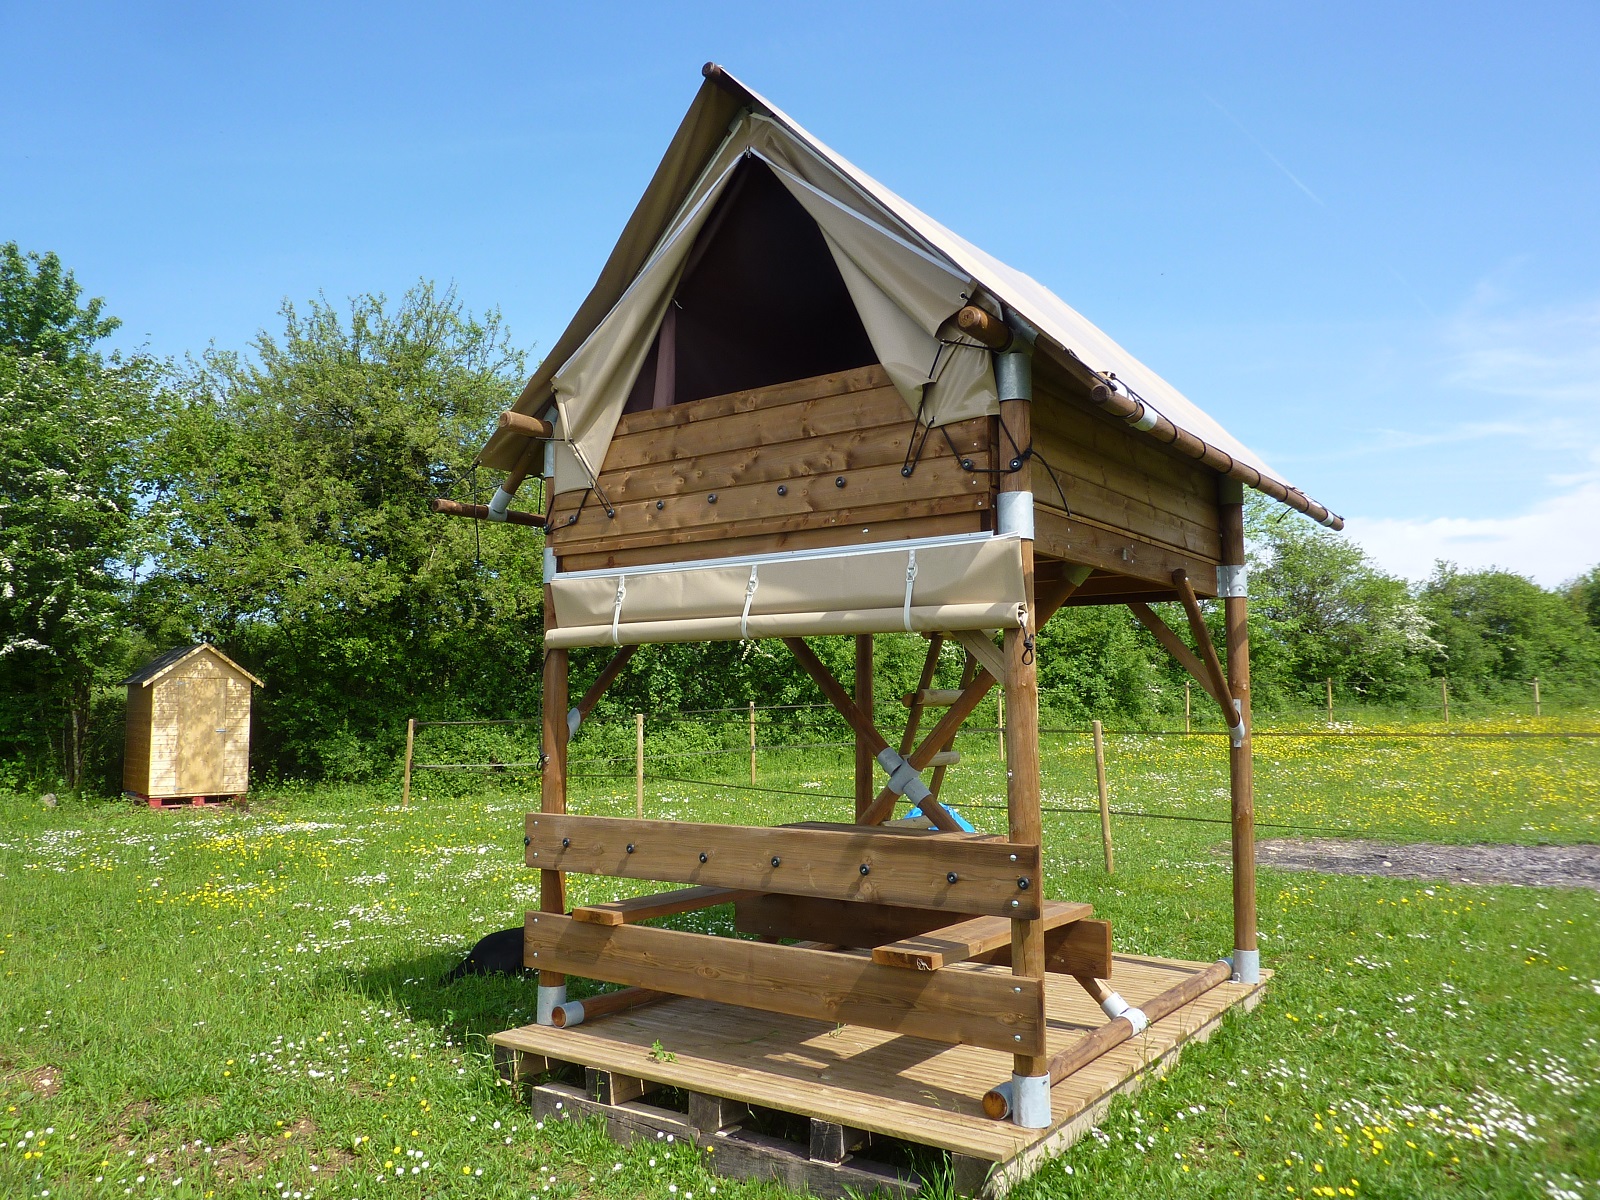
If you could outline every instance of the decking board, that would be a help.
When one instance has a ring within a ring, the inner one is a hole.
[[[1223,984],[1057,1085],[1052,1091],[1052,1127],[1029,1131],[982,1114],[983,1091],[1011,1076],[1010,1054],[765,1013],[698,1000],[677,999],[567,1030],[531,1025],[492,1035],[494,1045],[656,1080],[663,1084],[798,1113],[1001,1164],[1003,1174],[1033,1147],[1048,1143],[1054,1152],[1066,1147],[1055,1135],[1188,1041],[1209,1032],[1231,1006],[1254,1003],[1263,985]],[[1106,1019],[1070,977],[1050,976],[1046,992],[1048,1052],[1054,1053]],[[1174,972],[1197,972],[1209,964],[1116,955],[1116,989],[1133,1005],[1148,999],[1172,985]],[[650,1056],[656,1042],[677,1057],[665,1063]]]

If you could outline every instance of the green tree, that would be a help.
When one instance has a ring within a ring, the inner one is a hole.
[[[1569,599],[1592,628],[1600,631],[1600,565],[1597,565],[1567,585],[1566,590]]]
[[[1419,595],[1443,646],[1435,658],[1437,669],[1448,672],[1453,685],[1468,684],[1489,692],[1509,685],[1524,686],[1534,677],[1592,690],[1600,673],[1600,635],[1564,593],[1546,590],[1525,577],[1496,569],[1465,572],[1442,562]]]
[[[101,356],[95,344],[118,326],[96,299],[80,305],[81,287],[54,255],[22,254],[14,242],[0,247],[0,757],[30,776],[59,773],[69,787],[82,786],[91,736],[90,719],[96,684],[110,684],[126,667],[133,639],[126,617],[132,577],[142,549],[138,463],[150,430],[159,374],[157,365],[144,356]]]
[[[1394,701],[1427,677],[1430,659],[1442,650],[1432,633],[1430,618],[1403,581],[1379,570],[1356,543],[1288,510],[1277,510],[1255,497],[1248,510],[1251,556],[1251,623],[1253,682],[1258,690],[1318,696],[1328,678],[1373,700]]]
[[[431,515],[430,497],[471,488],[471,459],[524,380],[524,355],[510,344],[496,313],[475,320],[450,292],[423,283],[391,307],[381,295],[355,298],[343,314],[321,298],[302,313],[285,304],[282,335],[260,334],[250,356],[213,350],[187,369],[179,386],[183,399],[163,438],[158,508],[167,531],[144,610],[179,614],[189,634],[214,638],[267,682],[257,703],[259,759],[292,774],[360,779],[390,766],[405,717],[536,712],[540,654],[540,536],[524,527],[475,524]]]

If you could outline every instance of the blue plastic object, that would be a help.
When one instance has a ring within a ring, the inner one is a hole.
[[[976,832],[975,827],[962,816],[954,807],[946,806],[946,810],[964,832]],[[917,818],[923,816],[920,806],[912,808],[908,814],[908,818]]]

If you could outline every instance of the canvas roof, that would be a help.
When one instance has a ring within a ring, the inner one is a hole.
[[[1286,480],[1190,400],[1035,279],[995,259],[922,212],[824,145],[774,105],[710,64],[705,80],[589,296],[522,392],[515,408],[533,414],[556,402],[560,414],[555,467],[558,492],[586,486],[599,470],[612,432],[696,234],[737,161],[754,155],[766,162],[820,225],[879,355],[914,412],[930,347],[949,343],[938,327],[970,294],[977,303],[1008,306],[1036,329],[1047,351],[1075,357],[1097,373],[1110,374],[1174,425],[1288,487]],[[929,418],[934,424],[995,410],[987,354],[961,356],[957,350],[944,360]],[[503,430],[490,439],[478,458],[485,465],[510,470],[532,449],[527,441]]]
[[[153,659],[123,681],[123,686],[143,685],[148,686],[197,654],[203,652],[209,652],[227,666],[245,677],[257,686],[264,686],[263,682],[210,644],[202,643],[177,647]]]

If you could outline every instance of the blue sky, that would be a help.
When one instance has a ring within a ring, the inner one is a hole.
[[[1351,531],[1387,568],[1417,579],[1438,559],[1514,568],[1553,585],[1600,560],[1600,9],[1593,3],[1486,4],[626,5],[49,5],[0,0],[0,238],[55,252],[127,323],[119,341],[166,355],[245,345],[286,299],[402,291],[421,277],[453,282],[471,308],[499,307],[520,343],[548,347],[586,291],[695,90],[702,61],[718,60],[871,174],[986,250],[1036,276],[1208,410],[1282,472],[1349,518]]]

